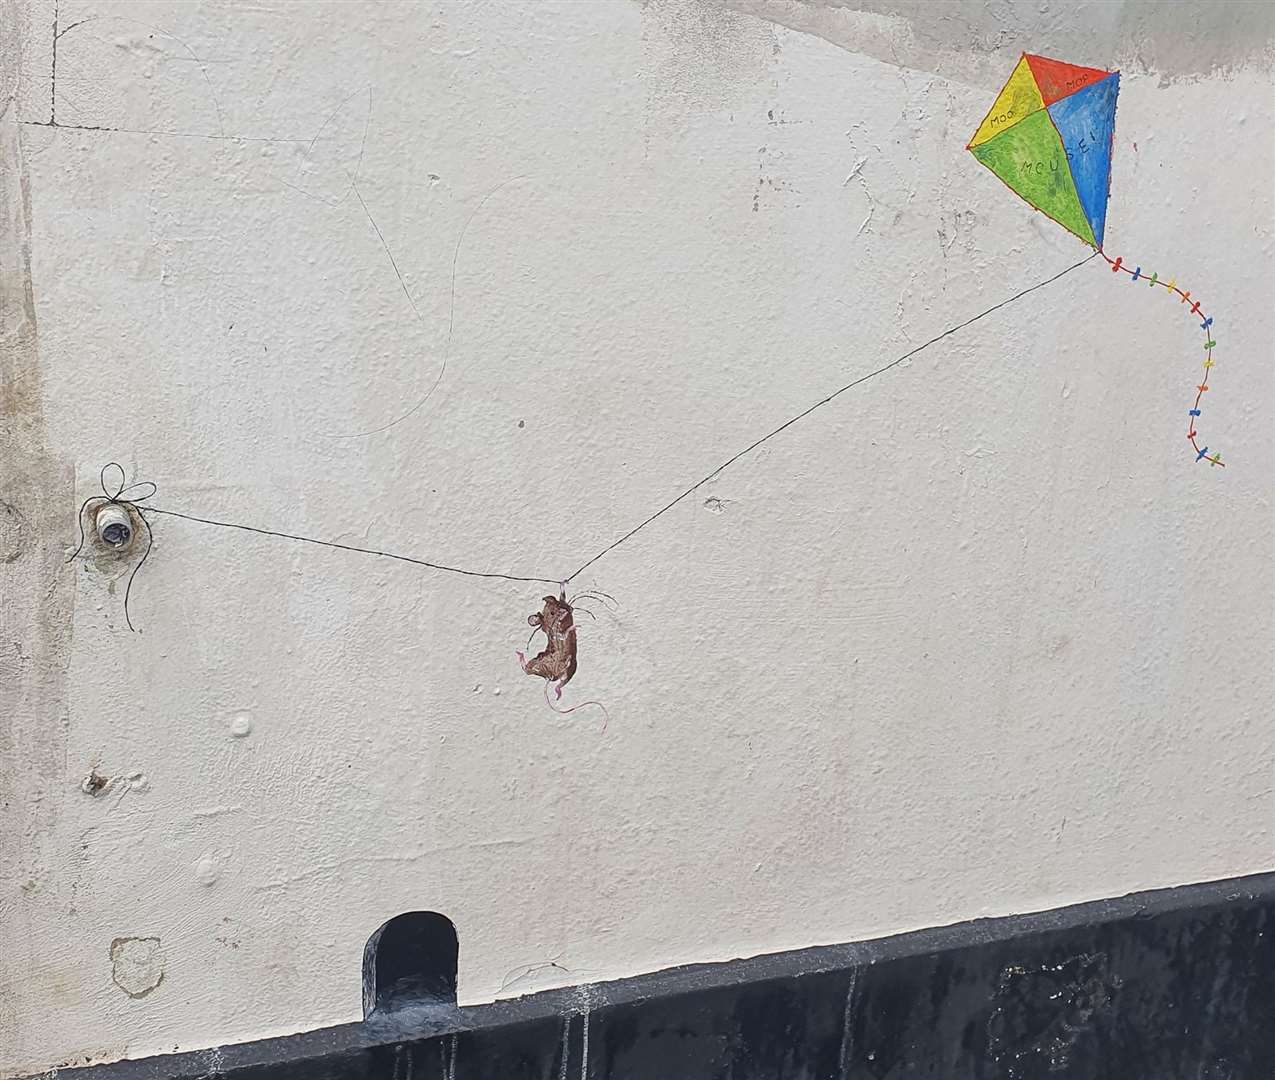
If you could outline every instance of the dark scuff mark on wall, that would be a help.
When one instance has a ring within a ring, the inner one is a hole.
[[[1071,3],[1018,4],[1005,0],[951,0],[940,4],[929,0],[716,0],[722,7],[820,38],[838,47],[895,65],[933,73],[972,85],[997,89],[995,71],[1004,66],[1002,57],[1029,50],[1064,57],[1081,65],[1154,72],[1167,81],[1194,78],[1258,62],[1270,67],[1275,36],[1275,5],[1256,3],[1173,5],[1171,9],[1150,0],[1075,0]]]
[[[63,544],[73,526],[74,486],[72,471],[54,454],[47,441],[31,265],[31,207],[17,107],[23,40],[29,31],[22,4],[0,1],[0,506],[0,750],[0,905],[6,910],[6,948],[0,951],[0,987],[18,987],[41,967],[41,956],[28,954],[23,945],[36,942],[35,925],[48,923],[50,906],[58,903],[56,883],[50,880],[49,859],[66,763],[67,674],[74,578],[65,568]],[[12,1012],[0,1006],[0,1045],[12,1034]]]

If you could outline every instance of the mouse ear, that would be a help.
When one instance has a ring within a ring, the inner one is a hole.
[[[529,626],[539,626],[542,621],[541,615],[538,613],[529,614],[527,621]]]

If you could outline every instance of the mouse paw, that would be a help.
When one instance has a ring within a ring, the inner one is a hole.
[[[527,672],[527,664],[525,655],[522,650],[516,650],[516,655],[523,671]]]
[[[559,682],[555,684],[555,699],[560,700],[562,696],[563,684]]]

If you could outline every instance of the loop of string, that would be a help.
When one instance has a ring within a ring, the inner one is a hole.
[[[137,632],[131,621],[129,606],[132,584],[138,572],[149,556],[153,543],[153,534],[139,504],[157,493],[157,486],[152,481],[144,481],[128,484],[126,471],[117,462],[110,462],[102,467],[99,478],[102,494],[88,497],[81,505],[77,515],[79,530],[79,543],[67,562],[73,562],[84,548],[86,541],[84,516],[91,504],[121,506],[143,524],[147,537],[147,545],[141,557],[128,575],[123,604],[126,623],[130,631]],[[107,475],[110,470],[118,472],[118,483],[112,487],[108,484]],[[140,490],[145,494],[128,494]]]

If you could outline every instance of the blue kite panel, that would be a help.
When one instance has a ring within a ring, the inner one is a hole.
[[[1073,178],[1081,204],[1100,248],[1102,244],[1110,183],[1111,156],[1119,78],[1116,72],[1048,106],[1048,111],[1063,141]]]

